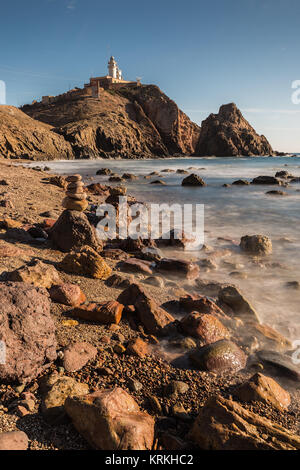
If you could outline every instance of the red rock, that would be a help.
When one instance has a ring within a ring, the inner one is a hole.
[[[138,284],[132,284],[122,292],[118,298],[118,301],[125,305],[134,305],[136,311],[141,322],[146,328],[148,333],[155,335],[161,335],[167,332],[168,328],[174,320],[173,316],[157,305],[155,301],[146,291],[143,287]]]
[[[48,219],[44,219],[43,224],[43,228],[47,231],[53,227],[56,222],[56,219],[46,218]]]
[[[139,357],[142,358],[148,354],[149,354],[149,347],[147,343],[140,338],[135,338],[129,342],[126,352],[128,352],[128,353]]]
[[[61,280],[57,271],[55,267],[50,264],[46,264],[39,260],[36,260],[33,265],[24,266],[14,271],[9,274],[9,280],[13,281],[22,282],[33,285],[39,287],[50,288],[52,285],[61,284]]]
[[[207,345],[195,350],[190,354],[190,358],[195,365],[201,370],[217,373],[230,372],[236,372],[242,369],[246,366],[247,357],[244,353],[236,344],[231,341],[225,340],[220,340],[218,341]]]
[[[12,432],[8,432],[0,433],[0,450],[27,450],[28,446],[28,438],[26,434],[22,431],[10,431]]]
[[[51,287],[49,291],[51,300],[62,304],[75,307],[80,305],[86,301],[86,295],[81,291],[80,287],[74,284],[68,283],[64,283],[66,284],[56,285]]]
[[[201,450],[274,450],[300,450],[300,438],[283,427],[243,407],[238,403],[232,400],[226,399],[219,395],[209,398],[201,409],[199,414],[193,425],[189,436]]]
[[[257,401],[271,404],[272,405],[280,410],[285,409],[289,407],[291,401],[290,394],[279,385],[275,380],[260,373],[256,373],[252,378],[235,389],[234,393],[241,401],[246,402],[250,402]]]
[[[154,420],[149,414],[141,411],[138,405],[132,397],[124,390],[120,388],[116,388],[112,390],[97,391],[91,394],[81,397],[70,397],[66,399],[65,406],[66,411],[72,420],[74,426],[77,430],[90,444],[93,448],[103,450],[151,450],[154,438]]]
[[[72,315],[87,321],[92,321],[103,324],[109,324],[113,323],[118,324],[121,319],[124,306],[120,303],[116,301],[111,301],[106,303],[100,304],[90,303],[90,304],[75,308],[71,313]]]
[[[207,314],[201,314],[196,312],[192,312],[186,316],[181,320],[181,326],[184,332],[188,335],[194,337],[199,338],[206,344],[213,343],[219,340],[229,338],[230,334],[226,327],[213,315]]]
[[[213,315],[221,319],[228,319],[227,315],[223,311],[222,309],[217,306],[215,302],[214,302],[208,297],[200,295],[194,294],[188,294],[180,297],[180,307],[184,309],[187,312],[191,312],[196,311],[200,313],[204,313]]]
[[[189,280],[192,280],[198,277],[200,272],[199,267],[195,263],[186,261],[185,260],[171,259],[163,258],[158,264],[157,268],[159,271],[166,272],[170,275],[177,278],[185,278]]]
[[[85,366],[88,361],[92,360],[96,357],[97,353],[97,348],[92,345],[88,343],[82,342],[76,342],[76,343],[69,345],[64,351],[63,368],[68,372],[73,372],[77,371],[81,369]]]
[[[0,364],[0,381],[7,382],[16,382],[25,383],[36,377],[43,369],[45,363],[48,363],[56,359],[56,348],[55,325],[50,313],[50,304],[48,294],[46,290],[41,288],[36,288],[27,284],[20,283],[0,282],[0,289],[1,320],[0,325],[0,340],[5,342],[6,348],[6,360],[5,364]]]
[[[122,271],[139,272],[148,274],[152,274],[152,270],[151,267],[152,263],[149,261],[145,261],[140,259],[134,258],[129,258],[123,262],[122,265]]]

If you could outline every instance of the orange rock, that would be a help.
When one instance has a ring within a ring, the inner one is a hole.
[[[117,324],[120,322],[124,305],[123,305],[116,301],[112,301],[102,304],[98,304],[92,303],[78,307],[70,313],[74,316],[80,318],[84,320],[91,321],[103,324],[109,324],[113,323]]]
[[[66,255],[64,259],[59,263],[59,267],[63,270],[69,273],[74,274],[85,275],[89,276],[93,278],[105,280],[111,275],[112,270],[101,256],[92,248],[88,246],[83,246],[82,248],[72,252]]]
[[[65,404],[65,410],[72,420],[74,426],[77,430],[95,449],[110,450],[151,450],[154,438],[154,420],[147,412],[142,412],[134,399],[124,390],[120,388],[98,391],[88,395],[80,397],[67,397]]]
[[[240,386],[235,390],[235,394],[241,401],[245,402],[249,402],[256,401],[268,403],[281,410],[284,408],[287,409],[290,404],[290,394],[279,385],[275,380],[260,373],[256,373],[256,374],[249,379],[249,380]]]
[[[181,321],[181,325],[184,332],[188,335],[194,337],[199,338],[206,344],[213,343],[219,340],[229,338],[230,334],[226,327],[213,315],[209,314],[202,314],[197,312],[193,312],[185,316]]]
[[[139,357],[142,358],[146,355],[149,354],[149,347],[147,343],[140,338],[136,338],[132,340],[128,343],[127,350],[128,353]]]

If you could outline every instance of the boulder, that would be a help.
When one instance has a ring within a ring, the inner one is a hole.
[[[272,155],[273,151],[265,136],[257,134],[255,130],[243,116],[241,112],[233,102],[220,107],[218,114],[210,114],[208,118],[202,122],[200,136],[196,146],[195,155],[200,156],[215,156],[219,157],[238,156],[263,155]]]
[[[204,181],[199,175],[196,174],[192,174],[183,179],[181,185],[184,186],[206,186],[205,182]]]
[[[88,321],[90,321],[102,324],[118,324],[121,319],[124,306],[120,303],[116,301],[111,301],[101,304],[91,303],[87,305],[83,305],[72,310],[70,314],[78,318]]]
[[[272,253],[272,243],[269,237],[262,235],[246,235],[241,238],[240,246],[241,250],[247,253],[255,255],[267,255]]]
[[[86,297],[84,293],[83,293],[78,285],[69,283],[64,283],[64,284],[52,286],[49,291],[50,296],[51,300],[62,304],[75,307],[80,305],[86,301]]]
[[[243,402],[251,402],[256,401],[265,403],[270,404],[281,411],[288,408],[291,401],[290,394],[281,387],[275,380],[260,373],[256,373],[247,381],[243,384],[239,386],[235,389],[234,394],[236,396]]]
[[[53,265],[46,264],[39,260],[37,260],[31,265],[25,266],[18,269],[10,273],[8,277],[11,281],[19,282],[23,282],[38,287],[50,288],[52,285],[61,284],[61,280],[58,273],[56,269]]]
[[[90,444],[93,448],[106,451],[113,450],[151,450],[154,438],[154,419],[145,412],[140,411],[140,408],[133,398],[124,390],[120,388],[109,390],[97,391],[84,397],[79,397],[67,398],[65,405],[66,412],[72,420],[73,424],[77,430]]]
[[[158,271],[168,273],[168,276],[179,278],[184,278],[189,280],[193,280],[198,277],[200,272],[199,267],[195,263],[183,260],[167,258],[162,258],[164,259],[160,260],[157,266]]]
[[[149,345],[144,341],[140,338],[136,338],[130,341],[129,342],[126,351],[128,353],[139,357],[142,358],[149,354]]]
[[[237,316],[245,317],[245,319],[254,320],[259,322],[259,318],[256,311],[249,302],[235,286],[228,285],[220,289],[218,294],[220,302],[230,307]]]
[[[228,320],[229,318],[223,311],[220,307],[218,307],[216,303],[208,297],[206,296],[195,294],[187,294],[180,297],[179,303],[181,308],[187,312],[193,312],[195,311],[204,314],[210,314],[215,316],[222,320]]]
[[[10,432],[6,432],[0,433],[0,451],[14,451],[23,450],[21,451],[27,450],[28,446],[28,438],[24,431],[11,431]]]
[[[112,172],[112,170],[108,168],[99,168],[101,169],[97,170],[96,175],[110,175]]]
[[[63,252],[67,252],[78,249],[84,246],[89,246],[96,250],[101,250],[103,245],[102,241],[97,238],[95,229],[88,220],[85,214],[82,213],[75,210],[64,210],[54,225],[49,231],[49,236],[56,246]]]
[[[190,357],[191,360],[196,367],[201,370],[217,373],[230,372],[236,372],[246,367],[247,356],[244,353],[236,344],[231,341],[224,339],[225,340],[220,340],[214,343],[209,344],[191,352]]]
[[[111,274],[111,269],[100,255],[92,248],[88,246],[84,246],[77,251],[73,251],[65,256],[65,257],[58,265],[60,269],[66,272],[71,274],[84,275],[92,278],[104,280],[108,278]]]
[[[60,376],[57,374],[53,379],[52,384],[44,397],[42,404],[42,412],[44,417],[49,424],[55,424],[60,422],[65,416],[64,404],[67,398],[67,397],[71,397],[85,395],[89,394],[89,388],[87,384],[77,382],[74,378],[65,376]]]
[[[75,342],[77,343],[70,344],[64,351],[63,365],[64,369],[68,372],[73,372],[77,371],[81,369],[86,365],[88,361],[95,359],[97,352],[97,348],[92,345],[88,343],[82,342]]]
[[[152,270],[151,267],[153,263],[149,261],[139,259],[135,258],[129,258],[122,262],[122,270],[128,272],[135,272],[148,274],[152,274]]]
[[[270,185],[281,185],[281,181],[275,177],[271,176],[258,176],[251,181],[251,184]]]
[[[249,185],[250,183],[249,181],[240,179],[235,181],[231,184],[234,185]]]
[[[188,249],[191,244],[195,243],[196,240],[194,236],[183,231],[175,229],[173,229],[167,233],[163,234],[162,237],[156,240],[156,243],[158,247],[162,247],[167,246],[176,247],[184,249]]]
[[[167,332],[169,327],[174,320],[173,316],[157,305],[155,301],[146,291],[140,284],[133,283],[120,294],[117,300],[124,305],[134,305],[139,318],[141,322],[149,333],[155,335],[161,335]]]
[[[245,409],[238,403],[220,396],[214,396],[207,401],[201,410],[196,420],[190,433],[190,437],[201,449],[210,450],[300,450],[300,437],[291,433],[291,432],[277,424],[273,423],[269,420],[260,416],[253,412]]]
[[[55,360],[56,358],[56,348],[55,325],[50,313],[50,304],[47,291],[41,288],[36,288],[30,285],[22,283],[2,283],[0,285],[0,303],[1,307],[0,340],[5,343],[6,355],[6,359],[5,364],[0,364],[0,381],[7,382],[16,382],[25,383],[36,377],[43,369],[45,364]]]
[[[213,315],[207,314],[201,314],[197,312],[192,312],[183,318],[180,323],[181,327],[185,334],[193,337],[198,338],[202,341],[204,345],[208,344],[213,343],[219,340],[229,338],[230,334],[226,327]]]
[[[276,190],[270,190],[272,191],[267,191],[266,193],[267,195],[276,196],[287,196],[288,194],[287,192]]]

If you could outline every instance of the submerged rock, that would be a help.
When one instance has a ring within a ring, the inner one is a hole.
[[[189,280],[192,280],[198,277],[200,272],[199,266],[192,262],[186,261],[185,260],[162,258],[164,259],[160,260],[157,266],[158,271],[168,273],[169,276],[179,278],[185,278]]]
[[[255,255],[267,255],[272,253],[272,242],[269,237],[262,235],[246,235],[241,238],[240,246],[241,250],[247,253]]]
[[[272,176],[258,176],[252,180],[251,184],[255,184],[270,185],[281,185],[281,181],[278,179]]]
[[[154,420],[149,414],[141,411],[138,405],[132,397],[124,390],[120,388],[109,390],[97,391],[84,397],[80,397],[68,398],[65,403],[65,408],[73,423],[78,432],[88,441],[93,448],[103,450],[151,450],[154,438]]]
[[[259,322],[259,318],[256,311],[249,302],[235,286],[227,285],[219,290],[218,296],[220,302],[230,307],[236,315],[246,319],[255,320]]]
[[[231,341],[224,339],[211,344],[206,345],[201,348],[191,352],[190,358],[194,365],[201,370],[218,373],[229,372],[236,372],[242,369],[246,366],[247,357],[244,353],[236,344]]]
[[[206,186],[205,182],[204,181],[199,175],[195,174],[191,174],[182,180],[182,186]]]
[[[256,352],[253,356],[249,357],[249,365],[254,365],[260,363],[267,369],[270,374],[276,377],[280,377],[285,378],[298,383],[300,380],[300,368],[296,366],[293,362],[291,357],[287,355],[275,351],[265,350],[261,350]]]

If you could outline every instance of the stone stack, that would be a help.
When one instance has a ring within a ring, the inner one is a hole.
[[[73,210],[81,212],[87,209],[88,205],[86,198],[87,196],[84,187],[84,183],[81,181],[82,179],[81,175],[76,174],[67,177],[65,181],[69,184],[66,189],[66,196],[62,203],[63,207],[69,210]]]

